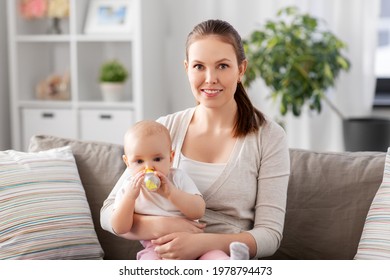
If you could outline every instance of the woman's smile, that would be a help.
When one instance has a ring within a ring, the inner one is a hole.
[[[214,97],[218,95],[222,92],[222,89],[201,89],[201,92],[208,97]]]

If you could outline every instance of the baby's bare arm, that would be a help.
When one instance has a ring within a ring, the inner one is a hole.
[[[135,202],[139,195],[143,180],[142,174],[137,174],[134,178],[129,184],[130,184],[126,189],[123,197],[119,204],[113,211],[111,221],[112,227],[115,233],[119,234],[123,234],[129,232],[133,225]]]
[[[183,214],[183,215],[189,219],[194,220],[200,219],[204,215],[205,211],[205,202],[202,196],[194,194],[190,194],[178,189],[174,187],[170,193],[168,198]]]

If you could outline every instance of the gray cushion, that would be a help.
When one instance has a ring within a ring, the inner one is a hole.
[[[356,253],[366,216],[372,201],[381,183],[384,167],[385,153],[379,152],[366,152],[346,153],[315,152],[296,149],[290,149],[291,163],[291,174],[289,183],[284,232],[281,247],[270,259],[352,259]]]
[[[105,254],[105,259],[134,259],[136,252],[142,248],[138,241],[129,241],[118,237],[102,229],[100,225],[100,210],[104,201],[125,169],[125,165],[122,160],[123,148],[121,145],[110,144],[106,143],[81,141],[50,136],[41,136],[33,136],[30,142],[29,150],[33,152],[70,145],[74,155],[82,184],[85,190],[91,211],[93,220],[98,238]]]

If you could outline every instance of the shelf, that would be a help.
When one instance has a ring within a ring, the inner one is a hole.
[[[132,110],[136,107],[135,106],[133,102],[115,102],[95,101],[83,101],[77,103],[77,107],[80,109],[128,109]]]
[[[72,101],[61,101],[43,100],[20,100],[18,103],[19,107],[29,108],[33,108],[52,109],[50,108],[59,109],[68,109],[72,108]]]
[[[89,35],[83,34],[81,35],[77,35],[73,36],[69,35],[20,35],[16,36],[15,41],[21,43],[48,42],[69,42],[73,40],[80,42],[133,42],[133,34],[109,35]]]
[[[19,107],[32,108],[40,108],[44,109],[47,108],[64,109],[68,109],[74,107],[80,109],[128,109],[132,110],[136,107],[133,102],[126,101],[120,102],[93,101],[83,101],[77,102],[69,101],[35,100],[22,100],[18,102]]]
[[[24,42],[28,43],[32,43],[37,42],[37,43],[44,42],[69,42],[71,37],[72,36],[66,35],[17,35],[15,41],[17,42],[24,43]]]
[[[133,41],[133,34],[117,34],[113,35],[111,34],[95,35],[84,34],[80,35],[77,35],[75,39],[76,41],[83,42],[129,42]]]

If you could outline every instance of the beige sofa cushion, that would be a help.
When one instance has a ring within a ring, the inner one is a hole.
[[[105,259],[124,259],[135,258],[135,254],[141,247],[138,241],[130,241],[117,237],[101,228],[100,223],[100,210],[104,201],[120,176],[125,169],[125,165],[122,160],[123,148],[119,145],[104,143],[80,141],[49,136],[35,136],[31,138],[29,150],[34,152],[69,145],[74,155],[82,184],[85,190],[91,211],[95,229],[104,252],[105,252]]]
[[[272,259],[352,259],[356,253],[366,216],[374,196],[381,183],[386,153],[381,152],[331,153],[321,153],[295,149],[290,149],[291,173],[289,184],[287,203],[287,211],[285,221],[284,236],[280,247]]]

